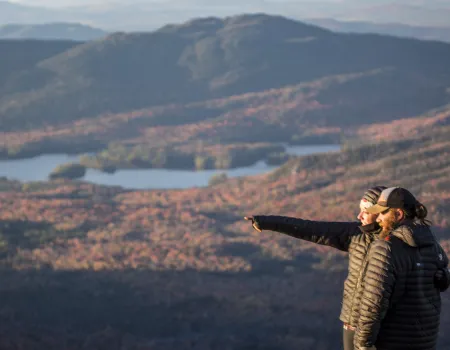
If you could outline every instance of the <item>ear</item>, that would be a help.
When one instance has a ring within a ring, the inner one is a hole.
[[[403,210],[399,209],[398,208],[395,212],[395,216],[398,221],[402,221],[404,220],[406,216]]]

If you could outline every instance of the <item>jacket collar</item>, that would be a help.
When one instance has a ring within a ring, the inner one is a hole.
[[[359,227],[362,232],[376,235],[380,233],[381,232],[381,228],[377,222],[376,222],[366,225],[360,225]]]

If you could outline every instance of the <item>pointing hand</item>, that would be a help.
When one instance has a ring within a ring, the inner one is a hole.
[[[256,220],[253,216],[249,216],[247,217],[248,216],[244,217],[244,219],[252,222],[252,225],[255,230],[259,232],[262,232],[262,230],[259,226],[258,222]]]

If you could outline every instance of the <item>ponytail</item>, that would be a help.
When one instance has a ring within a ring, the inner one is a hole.
[[[427,208],[421,203],[419,202],[417,202],[415,206],[415,218],[417,218],[421,224],[427,226],[431,226],[432,222],[430,220],[426,219],[428,212]]]

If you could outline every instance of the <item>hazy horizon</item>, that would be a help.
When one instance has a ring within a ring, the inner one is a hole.
[[[427,8],[435,8],[437,7],[450,8],[450,2],[442,0],[367,0],[363,1],[349,0],[321,0],[317,1],[307,0],[251,0],[247,2],[257,3],[287,3],[291,4],[308,3],[320,3],[349,4],[364,6],[369,6],[391,4],[400,4],[414,6],[421,6]],[[2,1],[23,5],[37,7],[43,6],[48,7],[64,8],[65,7],[74,7],[90,5],[103,5],[124,6],[124,3],[117,0],[4,0]],[[130,5],[160,4],[177,3],[183,4],[188,3],[208,3],[203,0],[192,0],[188,1],[172,0],[129,0],[125,6]],[[216,0],[212,6],[211,2],[211,7],[216,6],[221,6],[232,3],[237,3],[234,1],[223,1],[222,2]]]
[[[209,2],[205,0],[132,0],[126,3],[115,0],[14,0],[0,1],[0,26],[11,24],[39,24],[61,22],[74,22],[91,26],[108,31],[143,31],[154,30],[164,25],[184,22],[194,18],[214,16],[215,17],[224,17],[248,13],[265,13],[271,15],[279,15],[298,20],[329,18],[341,21],[361,21],[379,23],[394,23],[418,26],[450,27],[450,2],[439,0],[430,1],[420,0],[367,0],[363,1],[349,0],[251,0],[244,2],[233,0]]]

